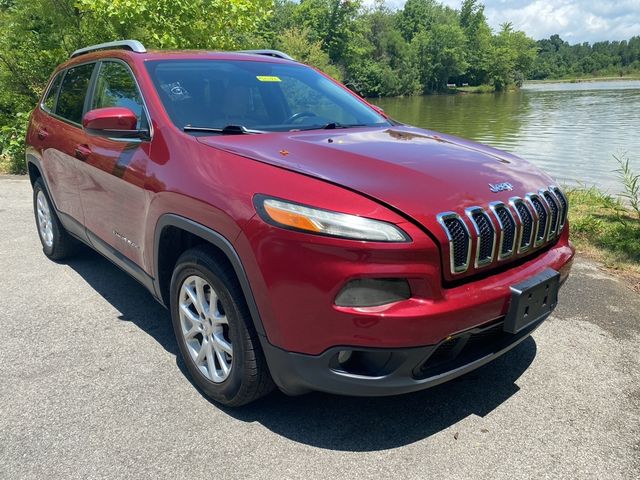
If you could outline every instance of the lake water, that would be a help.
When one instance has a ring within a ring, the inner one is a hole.
[[[614,171],[618,167],[612,155],[627,154],[637,173],[640,173],[640,81],[610,81],[601,82],[526,84],[520,91],[491,94],[436,95],[417,97],[373,99],[393,118],[417,126],[472,139],[511,152],[532,162],[551,174],[561,184],[579,184],[596,185],[613,193],[621,189]]]

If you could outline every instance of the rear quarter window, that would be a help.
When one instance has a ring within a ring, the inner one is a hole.
[[[59,116],[74,123],[81,124],[85,100],[88,88],[95,64],[92,63],[70,68],[67,70],[62,82],[57,102],[55,113]]]

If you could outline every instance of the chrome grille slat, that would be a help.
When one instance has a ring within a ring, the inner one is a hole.
[[[515,251],[515,247],[517,236],[515,220],[508,206],[501,202],[493,202],[489,204],[489,206],[498,222],[500,228],[500,232],[498,244],[498,259],[502,260],[512,256]]]
[[[534,239],[534,247],[541,245],[546,240],[548,232],[549,222],[549,211],[545,201],[540,198],[538,194],[528,194],[527,198],[530,202],[535,210],[538,218],[538,224]]]
[[[492,221],[486,211],[480,207],[469,207],[465,211],[474,228],[476,237],[476,252],[474,265],[476,269],[490,264],[493,260],[495,250],[496,238],[496,231]]]
[[[554,238],[558,230],[558,223],[560,219],[560,206],[554,195],[550,191],[546,190],[542,190],[539,192],[541,196],[546,201],[549,208],[550,216],[549,227],[548,231],[547,240]]]
[[[449,246],[450,268],[452,273],[458,274],[466,271],[469,265],[471,249],[471,236],[467,226],[463,219],[459,215],[454,212],[446,212],[438,215],[437,219],[447,235]]]
[[[531,248],[533,241],[533,235],[536,225],[536,220],[534,215],[525,201],[519,197],[512,197],[509,202],[519,221],[520,225],[518,230],[517,247],[517,253],[519,254],[525,252]]]
[[[558,229],[558,235],[561,233],[565,225],[568,213],[568,201],[566,197],[562,191],[556,186],[549,186],[550,190],[556,197],[561,207],[561,211]]]

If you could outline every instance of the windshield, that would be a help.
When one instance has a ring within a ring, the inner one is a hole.
[[[311,68],[302,65],[247,61],[205,60],[161,60],[148,62],[147,67],[156,89],[173,123],[179,128],[196,134],[199,128],[223,134],[232,132],[227,127],[243,127],[239,131],[255,133],[263,132],[302,130],[321,128],[346,128],[352,126],[389,126],[389,121],[339,86]]]

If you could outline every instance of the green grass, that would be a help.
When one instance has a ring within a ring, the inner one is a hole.
[[[570,205],[569,216],[570,220],[571,236],[578,250],[603,262],[606,267],[634,274],[640,274],[640,219],[636,213],[623,204],[620,200],[600,191],[594,187],[588,188],[582,187],[566,189]]]

